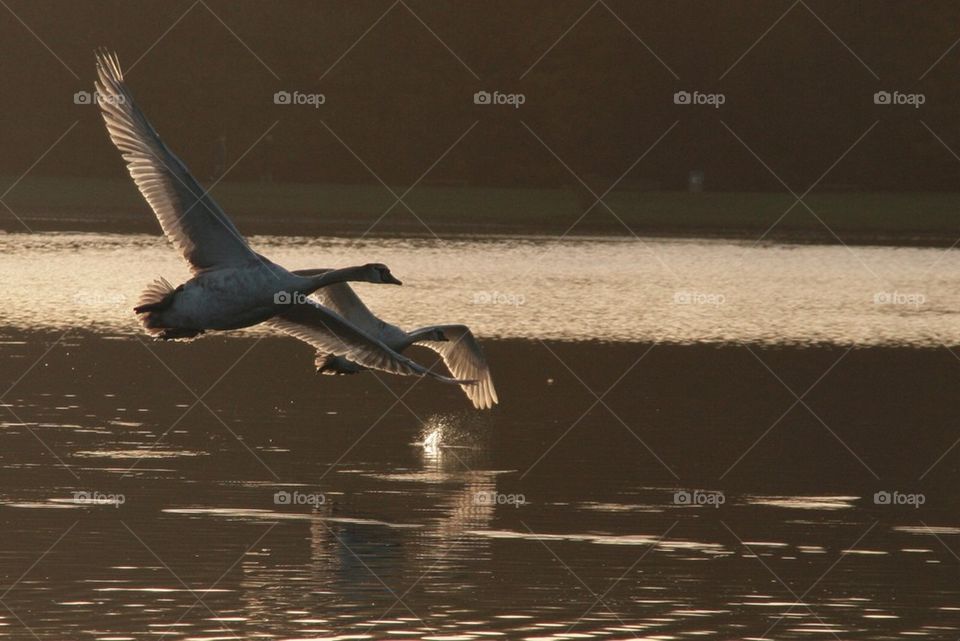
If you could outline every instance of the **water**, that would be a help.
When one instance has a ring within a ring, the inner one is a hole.
[[[5,286],[0,348],[0,638],[179,639],[309,639],[324,638],[533,639],[954,639],[960,636],[960,503],[956,496],[960,360],[945,345],[956,345],[956,257],[936,250],[759,246],[701,242],[548,241],[366,242],[254,239],[271,258],[295,267],[383,260],[405,283],[404,288],[364,287],[376,310],[404,325],[464,320],[481,333],[503,403],[493,412],[473,412],[457,388],[387,376],[317,377],[308,346],[262,333],[213,335],[185,345],[141,341],[128,305],[148,279],[186,275],[176,256],[153,237],[86,235],[0,235],[0,277]]]
[[[386,263],[405,284],[404,288],[359,285],[371,306],[403,326],[419,326],[447,319],[465,319],[481,335],[505,338],[670,342],[675,343],[716,342],[940,345],[958,343],[957,315],[960,311],[960,255],[952,250],[917,248],[762,245],[698,240],[550,239],[435,241],[374,239],[366,241],[268,237],[254,237],[253,247],[288,268],[335,267],[374,261]],[[130,309],[147,283],[162,275],[175,284],[190,277],[183,262],[161,237],[139,235],[67,234],[0,234],[0,280],[6,288],[0,322],[27,327],[63,328],[94,325],[99,329],[137,331]]]

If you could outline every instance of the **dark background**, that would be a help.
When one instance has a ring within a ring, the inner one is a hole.
[[[576,181],[534,133],[595,190],[603,191],[678,120],[678,124],[630,172],[623,185],[683,190],[690,169],[704,169],[710,191],[784,191],[783,186],[743,144],[800,194],[842,157],[816,190],[955,191],[960,171],[958,123],[960,2],[795,2],[491,1],[319,2],[257,1],[10,1],[0,9],[0,73],[5,91],[0,143],[0,173],[16,177],[28,169],[73,122],[79,122],[31,171],[34,176],[123,176],[120,162],[92,105],[74,105],[73,93],[93,88],[93,48],[103,45],[118,51],[134,94],[165,139],[203,179],[216,173],[218,137],[225,136],[227,165],[234,163],[277,120],[276,128],[230,171],[230,181],[270,179],[280,182],[376,183],[370,171],[324,126],[324,122],[385,182],[413,184],[475,121],[479,122],[430,172],[426,182],[492,186],[558,186]],[[274,91],[323,92],[327,100],[321,108],[273,104]],[[674,91],[723,92],[727,102],[721,107],[674,105]],[[873,105],[877,90],[924,93],[927,102],[921,107]],[[474,91],[524,92],[523,107],[473,105]]]

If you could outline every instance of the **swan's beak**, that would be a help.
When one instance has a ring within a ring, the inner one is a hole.
[[[398,285],[402,285],[402,282],[391,274],[387,274],[383,276],[384,280],[384,283]]]

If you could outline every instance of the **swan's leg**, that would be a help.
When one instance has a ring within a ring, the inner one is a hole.
[[[358,373],[367,369],[342,357],[330,354],[326,354],[318,352],[315,358],[315,365],[317,374],[334,375],[342,375]]]

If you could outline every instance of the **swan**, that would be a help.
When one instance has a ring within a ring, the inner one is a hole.
[[[298,316],[309,312],[315,341],[330,353],[341,355],[366,367],[403,375],[426,375],[451,383],[462,382],[439,375],[390,349],[327,309],[303,302],[309,294],[323,287],[348,280],[401,285],[385,265],[375,263],[308,275],[297,275],[254,252],[226,214],[192,176],[184,163],[169,150],[137,105],[125,83],[117,55],[101,48],[96,53],[98,79],[95,85],[98,103],[110,137],[125,159],[131,177],[154,212],[168,240],[182,253],[194,277],[175,288],[163,278],[151,282],[141,295],[134,310],[147,332],[160,339],[193,339],[208,330],[230,330],[262,323],[282,310]]]
[[[353,374],[369,368],[365,364],[349,355],[329,349],[325,334],[325,319],[314,310],[329,309],[354,327],[381,342],[396,353],[401,353],[412,345],[421,345],[438,353],[454,379],[469,380],[461,385],[466,395],[477,409],[488,409],[499,402],[489,369],[481,348],[469,328],[463,325],[437,325],[420,328],[408,332],[375,316],[346,282],[340,282],[318,289],[308,301],[311,305],[303,305],[283,311],[265,322],[270,326],[310,344],[317,350],[315,364],[318,372],[324,374]],[[292,273],[309,278],[332,274],[336,270],[320,269],[304,269]]]

